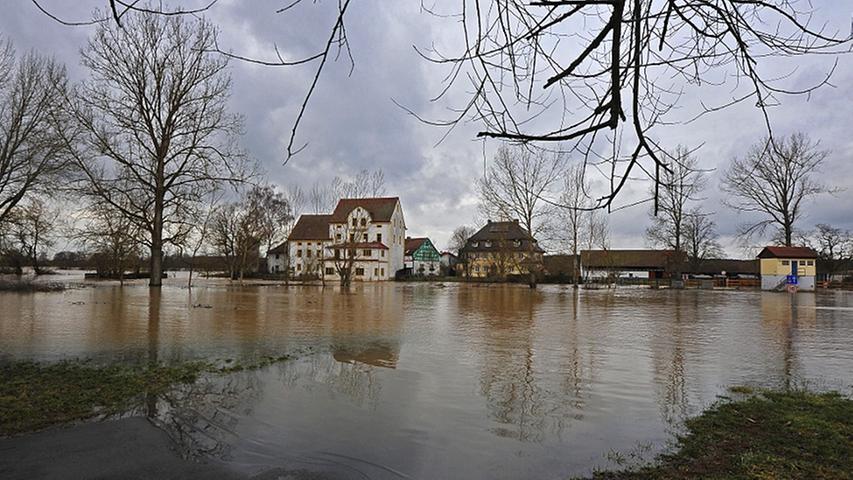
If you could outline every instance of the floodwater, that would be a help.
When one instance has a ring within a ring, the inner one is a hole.
[[[533,292],[523,286],[414,283],[357,284],[346,294],[333,287],[235,285],[207,280],[189,290],[181,279],[169,279],[161,292],[148,290],[143,283],[83,285],[58,293],[0,293],[0,358],[50,360],[85,357],[96,362],[172,362],[197,358],[243,361],[292,353],[295,359],[258,370],[205,379],[152,402],[147,409],[189,452],[223,460],[240,473],[254,474],[278,467],[330,472],[333,478],[412,479],[563,479],[613,465],[616,458],[649,458],[667,446],[685,417],[695,415],[734,385],[781,386],[806,384],[819,389],[853,390],[853,294],[844,292],[786,294],[751,291],[658,290],[632,289],[578,291],[562,286],[542,286]]]

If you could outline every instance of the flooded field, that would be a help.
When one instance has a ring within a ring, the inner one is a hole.
[[[199,358],[226,361],[292,354],[295,359],[259,370],[206,379],[152,402],[148,409],[189,451],[221,459],[236,470],[251,475],[277,466],[332,472],[339,478],[385,478],[560,479],[587,473],[637,451],[647,458],[664,447],[685,416],[695,415],[733,384],[782,386],[802,383],[850,392],[853,387],[853,294],[842,292],[793,295],[752,291],[647,290],[631,289],[580,291],[560,286],[543,286],[535,291],[519,286],[412,283],[358,284],[348,294],[331,287],[238,286],[212,280],[188,290],[181,280],[170,279],[160,293],[139,283],[86,285],[51,293],[0,293],[0,358],[51,361],[82,357],[97,362],[174,362]]]

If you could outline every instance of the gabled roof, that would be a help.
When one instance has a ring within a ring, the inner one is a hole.
[[[288,237],[288,241],[297,240],[329,240],[329,225],[331,215],[324,214],[320,215],[305,214],[300,216],[296,224]]]
[[[267,252],[267,255],[272,254],[285,254],[288,252],[287,245],[287,241],[284,242],[271,249]]]
[[[360,207],[366,210],[370,215],[372,222],[389,222],[399,201],[399,197],[373,197],[375,198],[344,199],[340,199],[330,218],[330,223],[345,223],[349,214],[356,208]]]
[[[420,248],[423,243],[429,239],[425,237],[420,237],[416,238],[406,237],[405,242],[404,255],[410,255]]]
[[[585,250],[581,251],[581,263],[584,268],[597,268],[613,270],[664,270],[679,263],[686,261],[686,254],[677,252],[673,250]]]
[[[706,259],[701,261],[695,266],[689,266],[690,273],[699,274],[707,274],[718,275],[725,271],[727,275],[740,274],[748,274],[757,275],[760,271],[758,259],[750,260],[726,259]]]
[[[482,252],[507,250],[512,251],[526,251],[530,250],[530,243],[533,243],[532,251],[540,253],[545,252],[536,244],[536,240],[519,224],[517,220],[512,221],[489,222],[468,239],[465,245],[461,250],[465,252],[473,252],[478,251]],[[488,247],[486,242],[489,242]]]
[[[817,253],[813,249],[806,247],[767,246],[758,254],[758,258],[817,258]]]

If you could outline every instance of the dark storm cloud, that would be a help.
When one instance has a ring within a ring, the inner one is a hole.
[[[476,125],[463,125],[436,147],[443,131],[418,122],[392,103],[391,98],[430,118],[447,117],[446,108],[464,104],[464,92],[456,92],[443,102],[431,103],[429,99],[439,92],[446,70],[424,62],[411,47],[436,44],[451,52],[460,38],[459,25],[421,12],[417,1],[401,2],[374,1],[353,3],[346,23],[356,67],[352,72],[345,56],[327,67],[312,98],[297,139],[297,145],[307,142],[309,147],[283,167],[285,146],[295,115],[314,70],[314,65],[292,68],[260,66],[233,61],[233,109],[246,117],[246,134],[242,142],[249,153],[263,165],[269,180],[283,186],[296,183],[307,185],[366,169],[382,168],[386,175],[388,193],[401,196],[410,235],[429,235],[442,248],[454,227],[472,221],[477,214],[474,184],[483,169],[483,156],[492,154],[496,145],[475,141]],[[207,16],[220,28],[220,46],[236,53],[270,59],[276,43],[284,56],[293,59],[318,50],[326,39],[334,14],[332,2],[309,3],[286,15],[273,14],[283,1],[243,2],[221,0]],[[783,105],[773,108],[773,128],[780,133],[805,131],[832,152],[821,179],[839,188],[853,184],[853,139],[850,120],[853,103],[853,70],[847,57],[841,59],[831,86],[806,97],[783,98]],[[761,118],[754,106],[743,104],[684,126],[667,127],[658,134],[665,145],[703,146],[696,154],[711,172],[705,207],[714,212],[722,235],[730,239],[742,217],[724,207],[718,185],[719,176],[732,157],[740,155],[765,133]],[[40,13],[30,2],[8,2],[0,19],[0,32],[12,39],[20,52],[32,48],[54,55],[65,63],[76,80],[86,75],[79,66],[79,52],[92,28],[61,26]],[[820,198],[808,207],[807,226],[821,221],[853,229],[853,190],[847,188],[833,197]],[[614,212],[610,219],[614,247],[642,246],[647,204]],[[785,85],[801,86],[814,82],[831,66],[833,58],[825,57],[803,61]],[[68,2],[56,0],[42,3],[64,19],[81,20],[104,1]],[[814,2],[822,18],[839,30],[849,28],[850,10],[843,2]],[[697,88],[687,89],[681,114],[686,118],[698,108]],[[702,91],[706,103],[724,102],[731,92],[705,86]],[[644,197],[649,187],[639,182],[624,193],[623,205]],[[770,64],[768,74],[787,73],[791,63]],[[729,245],[730,253],[740,253],[734,245]]]

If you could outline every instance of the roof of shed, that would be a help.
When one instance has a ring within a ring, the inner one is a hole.
[[[817,258],[817,254],[815,250],[807,247],[768,246],[767,246],[758,254],[758,258]]]

